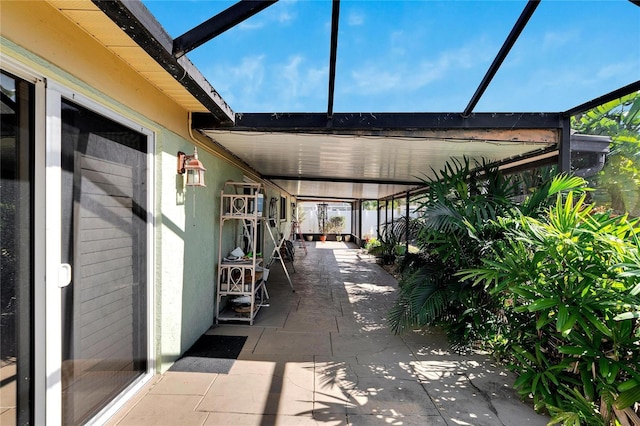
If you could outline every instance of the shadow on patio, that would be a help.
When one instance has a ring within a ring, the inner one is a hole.
[[[225,323],[211,328],[206,334],[248,336],[242,351],[228,374],[184,373],[168,372],[155,378],[108,423],[114,425],[303,425],[307,424],[342,425],[545,425],[548,420],[520,401],[511,387],[513,377],[489,359],[479,355],[461,356],[450,352],[445,336],[436,332],[426,332],[397,336],[389,331],[385,318],[397,288],[397,282],[370,258],[353,245],[335,242],[307,243],[308,255],[299,247],[296,251],[295,272],[291,275],[296,292],[292,292],[278,263],[273,267],[268,286],[270,306],[260,311],[253,326]]]

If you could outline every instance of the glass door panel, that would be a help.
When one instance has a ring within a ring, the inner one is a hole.
[[[147,141],[146,136],[68,101],[62,102],[62,262],[70,264],[73,272],[71,284],[62,289],[62,404],[63,424],[81,424],[96,414],[147,370],[147,302],[146,298],[147,256],[146,238],[147,196],[146,184]]]
[[[0,425],[33,424],[33,388],[32,384],[33,364],[33,196],[34,85],[2,72],[0,76],[1,107],[0,194],[0,362]]]

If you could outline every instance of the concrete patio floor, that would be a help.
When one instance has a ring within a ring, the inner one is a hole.
[[[215,374],[168,372],[155,377],[109,421],[109,425],[449,425],[545,425],[549,419],[535,413],[531,407],[520,401],[511,386],[515,377],[487,357],[480,355],[458,355],[450,351],[445,336],[433,331],[396,336],[388,330],[385,318],[397,288],[397,282],[368,256],[351,244],[339,242],[307,242],[308,255],[296,244],[295,272],[291,275],[296,292],[292,292],[279,263],[273,266],[269,281],[270,306],[261,309],[253,326],[224,323],[211,328],[206,334],[249,336],[242,351],[228,374]]]

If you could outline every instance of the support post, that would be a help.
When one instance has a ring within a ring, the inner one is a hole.
[[[393,224],[395,218],[394,217],[394,202],[395,198],[396,197],[392,196],[391,201],[391,224]]]
[[[362,230],[362,223],[363,209],[363,205],[362,200],[358,200],[357,202],[358,208],[358,217],[357,230],[356,228],[358,241],[361,243],[363,235]]]
[[[377,223],[376,230],[378,238],[380,235],[380,201],[378,200],[376,200],[377,221]]]
[[[406,253],[408,253],[409,249],[410,227],[410,195],[409,191],[407,191],[406,196],[406,209],[405,216],[406,220],[405,239]]]
[[[558,150],[559,148],[558,163],[558,169],[559,173],[567,173],[567,174],[571,172],[571,146],[570,138],[571,140],[570,125],[570,117],[565,117],[562,121],[560,140]]]

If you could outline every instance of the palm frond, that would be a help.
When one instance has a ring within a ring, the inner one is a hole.
[[[438,203],[430,206],[424,210],[423,220],[425,229],[435,232],[443,233],[447,233],[462,229],[464,228],[463,217],[460,213],[450,206],[443,203]]]
[[[539,186],[535,188],[533,192],[525,201],[521,207],[522,214],[528,216],[537,217],[555,201],[555,195],[564,194],[571,192],[582,192],[586,190],[586,182],[583,178],[561,174],[554,177],[544,182]]]
[[[388,315],[388,321],[392,331],[397,335],[415,328],[434,324],[447,312],[447,307],[451,302],[450,295],[443,282],[443,277],[435,265],[429,264],[421,267],[400,282],[400,292]]]

